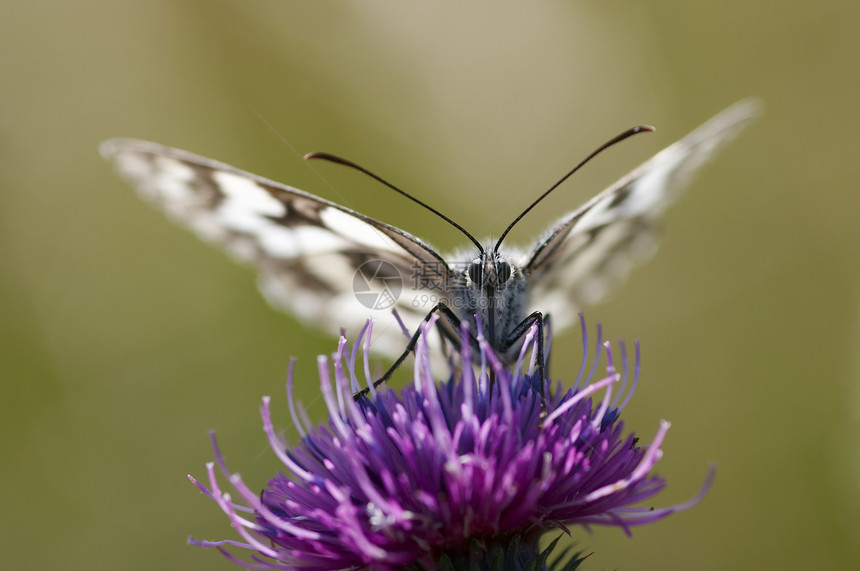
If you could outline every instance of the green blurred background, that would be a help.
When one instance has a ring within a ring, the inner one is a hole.
[[[661,417],[673,421],[659,469],[671,483],[656,505],[679,503],[696,493],[710,461],[719,463],[716,485],[700,506],[626,536],[616,529],[574,530],[580,545],[595,552],[587,569],[850,569],[859,565],[860,274],[856,159],[860,73],[857,2],[740,2],[511,2],[62,1],[5,3],[0,20],[0,331],[2,410],[0,508],[0,566],[6,569],[234,569],[215,552],[185,545],[186,535],[210,539],[233,537],[225,517],[185,479],[187,472],[201,477],[211,454],[205,431],[216,426],[230,466],[259,488],[278,467],[263,438],[257,411],[262,394],[274,395],[276,423],[294,437],[282,392],[289,358],[296,355],[300,395],[314,419],[323,420],[314,356],[334,350],[334,340],[268,308],[255,290],[254,275],[140,202],[96,152],[100,140],[117,136],[145,138],[210,156],[344,203],[426,238],[445,251],[464,242],[450,227],[355,172],[299,159],[302,153],[323,149],[359,161],[455,217],[476,234],[498,234],[513,215],[605,139],[634,124],[653,123],[660,132],[631,140],[603,155],[522,222],[510,240],[528,244],[547,224],[732,102],[753,94],[765,100],[767,113],[700,175],[691,191],[669,214],[662,249],[608,302],[586,312],[613,337],[642,340],[644,376],[626,415],[628,426],[650,441]],[[579,336],[572,331],[555,339],[554,373],[574,370]]]

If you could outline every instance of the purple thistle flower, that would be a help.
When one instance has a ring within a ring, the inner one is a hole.
[[[214,463],[207,463],[209,487],[190,479],[226,513],[242,540],[205,541],[189,539],[195,545],[218,548],[230,559],[254,569],[429,569],[442,568],[523,569],[530,563],[544,569],[549,549],[541,552],[537,544],[544,533],[555,528],[569,533],[571,526],[611,525],[630,533],[630,527],[654,522],[697,503],[711,486],[712,470],[698,496],[683,504],[660,509],[634,506],[660,493],[667,483],[651,471],[663,453],[660,447],[670,423],[662,421],[651,444],[641,447],[633,434],[625,435],[619,413],[632,395],[639,376],[639,351],[637,343],[632,384],[626,391],[630,363],[621,345],[621,373],[617,373],[609,343],[598,342],[589,372],[589,345],[583,320],[583,360],[576,384],[568,390],[548,384],[548,416],[542,420],[538,376],[522,372],[524,361],[535,341],[535,329],[529,333],[513,371],[505,368],[479,334],[480,367],[464,366],[445,382],[437,383],[432,375],[428,345],[423,339],[416,349],[413,384],[402,391],[372,391],[370,398],[355,402],[351,395],[361,388],[356,376],[356,350],[364,338],[364,377],[370,379],[367,351],[370,335],[367,325],[350,352],[343,337],[334,356],[334,380],[326,357],[318,357],[322,393],[330,414],[328,424],[313,428],[293,400],[292,366],[287,385],[290,410],[302,441],[291,448],[278,440],[270,417],[270,397],[264,397],[261,412],[270,446],[292,476],[277,474],[260,494],[249,489],[238,474],[228,471],[212,434],[216,464],[235,490],[240,503],[220,489]],[[465,328],[459,362],[472,363],[471,348]],[[251,562],[238,560],[228,549],[229,545],[249,550]],[[602,354],[606,359],[606,377],[592,380]],[[572,569],[580,560],[575,558],[562,567]],[[533,372],[535,350],[529,368]]]

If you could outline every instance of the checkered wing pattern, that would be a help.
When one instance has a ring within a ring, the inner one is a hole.
[[[172,219],[196,233],[200,238],[223,248],[239,261],[258,268],[260,289],[272,305],[322,329],[334,332],[343,327],[354,334],[372,314],[374,305],[390,317],[392,296],[391,283],[399,278],[405,285],[414,271],[433,276],[444,282],[447,278],[447,264],[431,247],[412,235],[345,207],[291,187],[188,152],[140,140],[118,139],[105,142],[101,147],[102,154],[114,163],[120,175],[132,184],[143,198],[162,210]],[[373,339],[375,351],[397,356],[406,342],[392,318],[377,326]],[[397,309],[409,327],[416,327],[424,313],[419,313],[408,304],[409,296],[403,296]],[[379,292],[380,300],[368,304],[356,297],[356,278],[368,292]],[[392,325],[391,335],[380,335],[383,324]],[[358,268],[370,268],[357,276]]]
[[[571,324],[582,307],[597,302],[609,293],[634,265],[647,259],[655,250],[660,219],[692,176],[720,147],[735,137],[760,111],[760,104],[755,100],[744,100],[727,109],[682,139],[662,151],[629,174],[556,223],[533,248],[524,266],[524,272],[528,277],[530,298],[534,309],[551,315],[553,327],[562,328]]]

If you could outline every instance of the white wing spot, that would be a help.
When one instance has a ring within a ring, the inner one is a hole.
[[[172,214],[182,213],[188,205],[199,199],[188,184],[195,179],[195,174],[192,168],[173,158],[162,156],[157,156],[154,161],[153,175],[151,179],[143,178],[139,187],[150,197],[162,201],[166,210]]]
[[[355,272],[355,268],[349,263],[345,257],[334,253],[336,254],[321,254],[316,257],[313,267],[313,272],[316,277],[322,281],[331,285],[333,289],[342,291],[351,289],[352,282]]]
[[[261,247],[270,255],[279,258],[292,258],[298,256],[301,251],[296,239],[295,232],[291,229],[273,224],[259,228],[258,235]]]
[[[268,227],[275,226],[271,220],[266,218],[260,213],[248,208],[249,205],[241,201],[228,199],[222,202],[217,209],[217,215],[224,225],[233,230],[244,233],[261,235]]]
[[[302,253],[309,255],[316,254],[322,252],[335,252],[348,249],[353,244],[348,240],[340,236],[329,230],[315,226],[299,226],[296,230],[296,238],[302,246]]]
[[[193,169],[182,162],[170,157],[162,156],[156,157],[156,168],[165,176],[178,181],[189,182],[195,178],[195,174]]]
[[[328,227],[342,235],[348,237],[353,241],[369,248],[382,249],[392,251],[400,250],[397,244],[380,231],[362,220],[335,208],[330,207],[321,211],[319,215],[323,223]]]
[[[300,256],[313,256],[325,253],[336,252],[348,249],[353,244],[349,241],[326,229],[313,226],[300,226],[289,228],[259,217],[256,221],[255,233],[259,238],[260,244],[267,253],[277,258],[292,258]]]
[[[608,197],[599,201],[578,220],[575,227],[577,232],[581,232],[613,222],[617,216],[617,211],[613,213],[609,208],[612,198]]]
[[[622,210],[632,216],[648,212],[655,213],[662,212],[661,202],[665,208],[673,197],[671,190],[670,178],[688,157],[686,154],[670,155],[667,160],[643,175],[640,179],[633,183],[633,187],[630,195],[622,205]]]
[[[327,229],[314,226],[299,226],[294,229],[295,234],[295,238],[298,242],[302,253],[306,255],[314,255],[319,253],[332,252],[336,252],[348,249],[353,245],[350,241]]]
[[[254,181],[239,175],[222,171],[214,171],[213,178],[226,197],[225,204],[231,204],[236,208],[257,214],[278,217],[286,214],[286,207]]]
[[[115,158],[118,169],[120,173],[136,181],[144,180],[148,178],[152,175],[153,169],[152,164],[140,155],[131,153],[118,153]]]
[[[208,213],[201,212],[199,216],[186,220],[186,223],[190,226],[197,236],[206,241],[219,242],[225,240],[228,236],[228,232],[224,225],[219,222],[216,217]]]

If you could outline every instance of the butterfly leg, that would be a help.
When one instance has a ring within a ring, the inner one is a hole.
[[[543,316],[544,341],[545,353],[545,358],[544,373],[546,378],[551,378],[550,371],[550,366],[551,352],[545,348],[551,347],[552,336],[551,315],[548,314]]]
[[[504,353],[512,347],[526,334],[531,327],[537,324],[537,342],[536,346],[537,354],[537,358],[538,380],[540,384],[541,412],[539,417],[542,421],[547,415],[546,382],[546,366],[544,336],[546,327],[547,329],[550,323],[549,316],[545,316],[539,311],[535,311],[524,319],[510,334],[504,344],[501,348],[500,352]]]
[[[392,366],[378,379],[373,382],[374,389],[388,380],[397,368],[401,365],[408,355],[414,351],[422,331],[420,326],[413,334],[404,351],[396,360]],[[440,302],[429,311],[422,322],[426,324],[436,312],[440,313],[454,326],[456,330],[459,330],[461,321],[448,306]],[[359,400],[367,395],[370,390],[368,386],[360,391],[354,394],[354,400]],[[473,343],[477,344],[477,340],[470,334]]]

